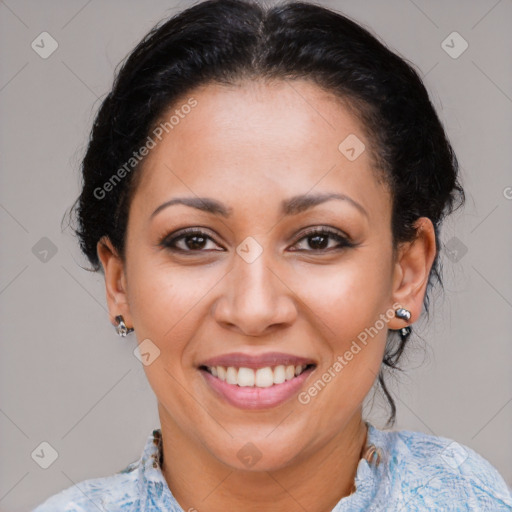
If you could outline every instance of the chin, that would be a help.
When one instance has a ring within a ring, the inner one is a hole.
[[[298,456],[304,456],[303,447],[286,435],[287,443],[279,441],[266,439],[261,437],[251,440],[251,436],[244,436],[244,438],[235,438],[229,441],[229,445],[223,446],[221,450],[215,449],[212,452],[218,460],[237,471],[263,472],[280,470],[295,462]]]

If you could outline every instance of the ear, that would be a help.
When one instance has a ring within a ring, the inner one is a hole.
[[[97,245],[97,253],[103,267],[105,279],[106,296],[110,319],[111,323],[115,326],[118,325],[114,318],[118,315],[122,315],[127,326],[132,328],[132,321],[127,298],[126,287],[126,278],[124,270],[124,263],[113,246],[109,238],[105,236],[101,238]]]
[[[393,310],[400,307],[411,311],[411,317],[409,321],[397,318],[391,319],[388,323],[389,329],[399,329],[417,321],[421,313],[430,271],[436,254],[436,244],[434,227],[430,219],[421,216],[415,223],[417,237],[411,242],[402,243],[399,247],[393,275]]]

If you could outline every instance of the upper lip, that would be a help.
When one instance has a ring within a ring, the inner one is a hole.
[[[300,365],[317,364],[312,359],[291,354],[276,352],[269,352],[261,354],[253,355],[237,352],[212,357],[202,362],[199,366],[204,366],[213,367],[217,366],[230,367],[245,367],[255,369],[266,367],[272,367],[282,365],[291,365],[296,366]]]

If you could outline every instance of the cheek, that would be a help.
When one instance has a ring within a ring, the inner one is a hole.
[[[152,335],[156,338],[162,340],[166,337],[173,336],[173,332],[182,324],[188,322],[189,313],[201,308],[202,300],[208,291],[214,284],[215,273],[199,265],[195,266],[189,266],[172,263],[163,251],[155,254],[146,247],[138,247],[133,243],[129,264],[127,268],[128,298],[131,313],[136,327],[139,333],[145,336]]]
[[[316,336],[323,341],[316,348],[322,351],[322,367],[303,397],[301,403],[310,403],[314,409],[327,415],[340,421],[346,412],[357,408],[371,388],[379,372],[387,339],[387,323],[395,313],[388,307],[391,288],[392,251],[375,247],[375,251],[370,247],[355,251],[333,270],[333,266],[319,267],[306,273],[298,286],[298,292],[307,304],[310,317],[308,322],[316,325]],[[331,410],[330,404],[336,404]]]
[[[133,318],[141,353],[149,352],[151,359],[150,364],[144,363],[143,367],[148,381],[159,402],[164,403],[169,410],[173,410],[178,416],[190,406],[187,401],[187,394],[183,390],[184,383],[187,382],[186,365],[190,363],[187,353],[188,341],[193,339],[197,328],[198,316],[201,312],[201,296],[205,294],[190,279],[183,279],[179,270],[156,265],[152,266],[132,265],[138,270],[129,277],[130,287],[129,299],[130,309]]]
[[[359,407],[370,390],[379,373],[388,335],[388,322],[393,316],[394,312],[388,308],[390,280],[385,277],[389,274],[389,265],[378,266],[375,262],[373,268],[365,264],[361,268],[359,264],[347,265],[337,273],[332,273],[324,280],[310,274],[307,281],[303,282],[304,290],[317,289],[317,295],[310,294],[307,302],[311,310],[311,322],[315,323],[321,343],[316,346],[322,355],[322,364],[317,374],[303,394],[299,397],[299,403],[306,405],[320,418],[324,429],[326,422],[334,426],[341,424],[349,414]]]
[[[349,253],[339,264],[314,267],[310,266],[307,271],[296,270],[294,289],[310,310],[322,322],[315,321],[316,324],[324,326],[326,339],[330,340],[333,349],[343,350],[348,342],[357,338],[360,333],[373,326],[383,313],[389,316],[393,313],[387,310],[392,287],[392,251],[379,249],[375,243],[375,250],[371,247],[358,248]],[[380,321],[377,326],[379,331],[385,331]]]
[[[202,305],[201,301],[209,287],[205,287],[205,282],[200,283],[196,277],[176,267],[153,262],[153,264],[139,262],[134,257],[131,267],[132,271],[128,276],[128,299],[131,313],[139,342],[148,339],[157,346],[160,352],[159,361],[168,369],[172,368],[174,372],[178,372],[188,340],[192,339],[197,328],[197,316],[201,311]],[[152,372],[156,370],[148,366],[146,372]],[[150,262],[149,257],[145,262]]]

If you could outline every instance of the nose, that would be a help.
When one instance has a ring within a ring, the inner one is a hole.
[[[213,315],[215,320],[225,328],[236,330],[248,336],[261,336],[273,330],[291,325],[297,316],[296,300],[293,292],[276,270],[270,266],[269,261],[264,257],[265,251],[255,260],[249,263],[236,254],[232,270],[223,278],[224,287],[222,295],[215,301]]]

